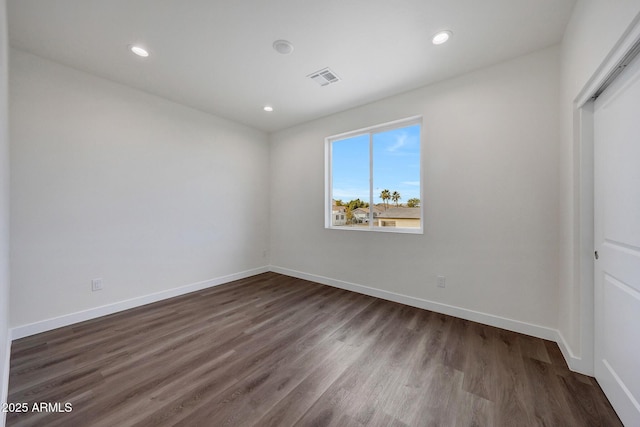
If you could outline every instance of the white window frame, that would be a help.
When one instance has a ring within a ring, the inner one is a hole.
[[[424,234],[424,190],[423,180],[424,170],[424,138],[422,116],[410,117],[364,128],[331,136],[325,138],[325,228],[336,230],[366,231],[417,234]],[[420,228],[379,227],[374,225],[373,209],[374,205],[373,178],[373,135],[379,133],[413,125],[420,125]],[[349,227],[332,225],[333,189],[331,160],[332,156],[332,143],[341,140],[364,134],[369,134],[369,206],[368,227]]]

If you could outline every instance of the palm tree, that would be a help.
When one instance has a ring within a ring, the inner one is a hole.
[[[395,202],[396,206],[397,208],[398,206],[398,202],[401,198],[400,192],[394,191],[391,196],[391,199]]]
[[[387,200],[391,199],[391,193],[388,189],[384,189],[380,194],[380,198],[381,198],[385,205],[385,209],[389,208],[388,207]]]

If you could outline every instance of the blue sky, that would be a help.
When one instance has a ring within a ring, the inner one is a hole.
[[[414,125],[373,134],[373,181],[374,203],[383,202],[379,197],[381,190],[398,191],[401,195],[400,203],[404,203],[411,198],[420,198],[420,125]],[[369,135],[367,134],[332,142],[332,159],[333,199],[340,199],[345,202],[358,198],[364,201],[369,202]]]

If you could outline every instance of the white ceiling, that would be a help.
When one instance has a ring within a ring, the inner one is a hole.
[[[575,0],[225,0],[8,0],[9,33],[12,46],[141,90],[266,131],[274,131],[438,81],[558,43],[561,39]],[[324,67],[330,67],[343,81],[322,87],[305,76]],[[290,40],[296,49],[289,56],[276,53],[271,44],[278,39]],[[448,43],[436,47],[431,42],[431,36],[444,28],[455,33]],[[126,47],[138,42],[150,48],[151,56],[145,59],[135,57]],[[261,109],[267,103],[276,110],[269,114]]]

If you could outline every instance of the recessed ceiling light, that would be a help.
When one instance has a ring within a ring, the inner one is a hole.
[[[446,30],[444,31],[439,32],[433,36],[432,41],[434,45],[439,45],[444,43],[447,42],[452,35],[451,31]]]
[[[293,45],[288,41],[286,40],[277,40],[273,43],[273,47],[278,53],[283,54],[290,54],[294,49]]]
[[[263,110],[267,112],[271,112],[273,111],[273,107],[268,105],[267,105],[263,107]]]
[[[141,57],[145,57],[145,58],[149,56],[149,52],[147,50],[140,46],[136,45],[131,45],[130,48],[131,51],[135,54]]]

